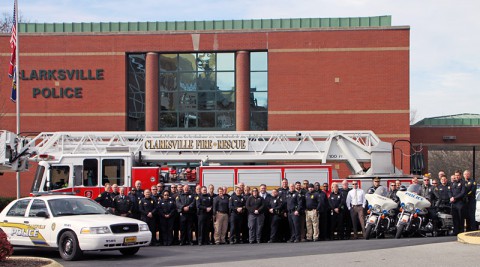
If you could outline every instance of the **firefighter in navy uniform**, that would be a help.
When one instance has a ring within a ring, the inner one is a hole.
[[[229,208],[231,216],[230,217],[230,244],[244,243],[240,236],[240,234],[242,231],[243,216],[245,215],[246,211],[246,201],[242,194],[241,188],[237,186],[235,189],[235,193],[233,193],[229,200]]]
[[[177,196],[176,201],[177,211],[180,217],[180,228],[181,236],[180,245],[186,245],[188,244],[193,245],[192,238],[192,230],[195,208],[195,204],[194,197],[190,193],[190,189],[189,185],[185,185],[181,194]]]
[[[198,229],[197,231],[198,235],[197,240],[199,245],[206,245],[210,244],[209,232],[210,222],[212,220],[213,206],[213,199],[211,195],[207,193],[207,189],[204,185],[201,189],[201,193],[195,199],[198,218]]]
[[[114,198],[113,201],[113,207],[115,215],[126,217],[131,217],[131,213],[133,204],[128,196],[125,195],[125,188],[120,186],[119,191],[119,195]]]
[[[478,229],[475,217],[476,207],[476,196],[477,184],[474,179],[472,179],[470,171],[465,170],[463,174],[465,181],[466,192],[465,195],[465,216],[467,231],[473,231]]]
[[[294,242],[296,243],[301,241],[301,233],[300,229],[301,223],[300,224],[301,213],[303,210],[302,202],[300,194],[295,189],[295,184],[289,184],[289,190],[286,196],[287,207],[289,224],[290,228],[291,238],[286,242]]]
[[[268,243],[280,242],[279,241],[283,240],[281,234],[284,234],[278,230],[280,230],[281,222],[287,217],[286,208],[286,203],[283,198],[279,195],[278,191],[274,189],[271,197],[267,207],[271,216],[271,221],[270,238]]]
[[[147,189],[144,192],[145,197],[140,200],[139,203],[139,209],[141,216],[141,220],[145,222],[148,226],[152,234],[152,237],[150,245],[153,246],[153,245],[157,245],[156,242],[155,222],[156,206],[157,206],[155,201],[151,196],[151,191]]]
[[[160,231],[162,231],[161,238],[162,236],[162,241],[164,246],[169,246],[173,244],[173,228],[177,211],[176,210],[176,203],[174,199],[170,198],[170,192],[166,190],[162,192],[162,197],[158,199],[157,206],[158,216],[160,219]]]
[[[450,202],[452,205],[452,214],[454,227],[453,232],[454,235],[464,232],[464,223],[463,210],[464,202],[463,200],[465,196],[465,186],[462,180],[460,175],[461,171],[456,171],[453,180],[451,187],[451,193]]]
[[[344,239],[344,232],[342,227],[342,221],[343,209],[346,208],[346,204],[343,199],[339,191],[338,184],[336,183],[332,183],[332,190],[329,197],[329,204],[331,211],[330,219],[331,223],[330,234],[330,239],[332,240],[334,239],[334,235],[335,229],[337,232],[337,239]]]

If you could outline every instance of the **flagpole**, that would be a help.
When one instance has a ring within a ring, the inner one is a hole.
[[[20,94],[19,71],[19,60],[20,62],[19,51],[20,47],[19,42],[20,37],[19,32],[18,24],[19,18],[18,13],[18,0],[14,0],[15,10],[15,14],[16,44],[16,48],[15,55],[16,59],[15,68],[15,72],[16,94],[16,131],[17,135],[19,135],[21,130],[20,129]],[[17,194],[17,199],[21,197],[21,193],[20,172],[16,172]]]

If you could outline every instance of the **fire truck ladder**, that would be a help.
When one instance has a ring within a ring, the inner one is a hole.
[[[271,131],[221,132],[44,132],[31,139],[19,137],[12,138],[12,133],[4,131],[0,133],[0,149],[12,152],[0,154],[0,171],[23,171],[21,161],[27,160],[36,161],[45,160],[49,155],[57,159],[67,155],[100,155],[116,153],[127,153],[134,156],[135,160],[149,162],[171,162],[175,161],[188,162],[270,162],[274,161],[291,162],[347,162],[355,175],[390,175],[393,168],[391,156],[392,148],[391,143],[383,142],[371,131]],[[9,154],[17,155],[18,164],[12,164],[12,159],[5,156]],[[361,163],[370,163],[368,171],[362,167]]]

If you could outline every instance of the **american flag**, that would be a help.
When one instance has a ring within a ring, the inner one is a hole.
[[[16,103],[16,78],[17,78],[15,74],[16,70],[16,53],[17,41],[16,20],[16,16],[17,0],[15,0],[14,5],[13,21],[12,28],[12,33],[10,41],[11,51],[11,57],[8,75],[12,79],[13,79],[12,83],[12,87],[11,100]]]

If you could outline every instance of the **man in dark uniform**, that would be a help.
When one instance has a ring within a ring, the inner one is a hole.
[[[145,222],[148,226],[152,234],[151,242],[150,245],[152,246],[157,245],[156,240],[156,234],[155,229],[156,231],[155,222],[155,218],[154,214],[156,213],[156,204],[155,200],[151,197],[151,191],[147,189],[144,192],[145,197],[140,200],[139,203],[139,209],[141,216],[141,220]]]
[[[300,231],[301,241],[304,242],[306,241],[306,217],[305,210],[302,210],[300,216]],[[302,206],[305,207],[305,195],[308,191],[307,189],[303,188],[301,183],[298,180],[295,184],[295,189],[300,195],[300,199],[302,202]]]
[[[426,218],[432,220],[432,223],[434,231],[436,232],[438,219],[436,214],[437,212],[435,207],[434,206],[435,201],[436,203],[436,198],[434,192],[434,188],[430,183],[430,179],[429,175],[425,175],[423,178],[423,182],[419,196],[420,195],[428,200],[432,205],[428,208],[426,209],[428,213]]]
[[[280,242],[281,241],[286,241],[290,239],[290,228],[288,219],[288,215],[287,217],[282,218],[280,222],[280,231],[282,234]],[[283,179],[281,183],[281,188],[280,186],[277,190],[279,195],[283,200],[286,204],[286,196],[289,190],[288,179]]]
[[[330,239],[332,240],[334,239],[334,235],[335,229],[337,232],[337,239],[344,239],[342,225],[342,221],[343,209],[346,208],[346,204],[343,199],[339,191],[338,184],[336,183],[332,183],[332,190],[330,194],[329,200],[329,204],[331,211],[330,221],[331,221],[330,235]]]
[[[242,190],[238,185],[235,189],[235,193],[233,193],[229,200],[230,220],[230,244],[244,243],[240,235],[242,231],[243,218],[246,212],[246,200],[242,194]]]
[[[110,190],[111,190],[111,187],[109,183],[105,183],[105,189],[100,195],[99,193],[98,197],[94,200],[104,207],[108,209],[112,208],[113,204],[113,198],[112,198]]]
[[[128,196],[125,196],[125,188],[120,186],[119,191],[119,195],[114,198],[113,201],[113,207],[115,215],[126,217],[130,217],[131,215],[132,208],[133,204]]]
[[[319,193],[314,191],[314,185],[309,183],[308,187],[308,191],[305,195],[305,203],[306,225],[306,231],[307,229],[306,240],[309,241],[319,241],[319,216],[320,212],[323,208],[324,203]]]
[[[170,197],[170,191],[164,190],[162,194],[162,198],[157,201],[157,210],[159,215],[160,221],[160,227],[161,235],[162,239],[161,239],[164,246],[169,246],[173,244],[173,228],[175,217],[174,215],[177,213],[176,208],[176,204],[175,200]]]
[[[192,196],[194,199],[194,210],[192,216],[193,216],[193,220],[192,233],[195,233],[196,241],[193,242],[197,244],[198,244],[198,215],[196,209],[196,201],[197,197],[201,195],[201,187],[200,185],[196,185],[195,187],[195,191],[192,195]]]
[[[173,231],[173,240],[172,244],[174,245],[178,245],[180,243],[179,242],[180,220],[178,211],[177,213],[176,211],[173,216],[174,216]],[[176,200],[177,197],[180,193],[179,189],[182,188],[182,185],[172,184],[170,189],[171,191],[170,198],[174,200]]]
[[[291,236],[287,242],[294,242],[296,243],[301,241],[300,222],[300,216],[303,209],[301,197],[299,193],[295,189],[295,184],[289,184],[289,190],[286,196],[287,207],[289,223]]]
[[[453,180],[451,187],[451,194],[450,203],[452,203],[452,214],[454,227],[453,231],[454,235],[464,232],[464,227],[463,208],[464,204],[463,199],[465,196],[465,186],[461,178],[461,171],[456,171]]]
[[[180,224],[181,238],[180,245],[186,245],[188,244],[193,245],[192,238],[192,232],[193,218],[194,220],[193,214],[195,211],[195,206],[194,208],[195,203],[194,198],[190,193],[190,189],[189,185],[184,185],[183,189],[183,193],[177,196],[176,201],[177,211],[180,216]]]
[[[117,184],[113,184],[111,188],[112,190],[111,194],[111,198],[113,199],[120,194],[119,191],[119,186]]]
[[[473,231],[478,229],[477,224],[475,217],[476,207],[476,195],[477,185],[474,179],[472,179],[471,174],[469,170],[464,170],[463,174],[465,181],[464,181],[466,189],[465,202],[465,215],[467,231]]]
[[[201,194],[198,196],[196,196],[196,207],[198,218],[198,238],[197,236],[198,245],[206,245],[210,244],[209,235],[210,220],[212,220],[212,215],[213,199],[209,193],[208,195],[207,189],[204,185],[201,189]]]
[[[271,215],[268,209],[268,206],[272,197],[266,190],[266,188],[267,188],[265,184],[261,184],[259,188],[260,189],[259,194],[259,195],[264,201],[264,207],[265,205],[264,212],[264,225],[262,231],[262,235],[261,242],[264,243],[268,242],[270,238]]]
[[[209,221],[209,228],[208,226],[209,231],[208,235],[209,237],[210,243],[213,244],[215,243],[214,232],[214,223],[213,219],[214,215],[212,211],[212,215]],[[213,184],[210,184],[208,187],[208,193],[212,199],[213,202],[213,199],[218,195],[214,192],[215,190],[215,188]]]
[[[350,213],[346,207],[346,203],[345,205],[342,210],[341,208],[342,216],[342,226],[344,239],[350,239],[352,231],[352,221],[350,215]],[[342,197],[343,204],[347,202],[346,201],[348,193],[350,189],[348,185],[348,181],[346,179],[342,181],[342,188],[339,190]]]
[[[142,188],[140,187],[142,186],[141,181],[137,180],[135,183],[135,190],[131,190],[134,194],[135,201],[133,203],[133,207],[132,212],[133,218],[138,219],[140,219],[141,215],[139,210],[139,206],[138,204],[140,200],[144,197],[144,192]]]
[[[319,216],[319,238],[322,242],[330,238],[329,231],[329,224],[330,208],[328,205],[328,190],[329,189],[325,188],[322,189],[323,186],[321,186],[319,191],[320,199],[322,199],[322,203],[324,203],[323,207],[320,211]]]
[[[448,210],[448,213],[451,213],[450,206],[451,191],[447,181],[447,177],[444,175],[445,176],[441,176],[440,181],[441,184],[434,190],[434,194],[436,194],[436,198],[437,200],[435,204],[436,209]]]
[[[280,228],[280,224],[283,219],[287,217],[286,208],[286,204],[280,196],[277,190],[273,189],[271,197],[267,207],[271,216],[270,233],[270,238],[268,243],[273,243],[282,240],[281,233],[279,232]]]

